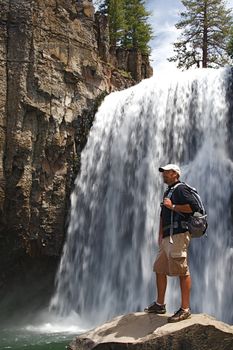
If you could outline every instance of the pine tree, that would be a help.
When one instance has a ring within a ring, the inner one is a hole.
[[[175,56],[168,59],[170,61],[175,61],[178,63],[177,67],[187,69],[193,66],[206,68],[207,67],[215,67],[222,66],[228,63],[227,50],[230,30],[232,22],[231,14],[231,10],[226,9],[225,1],[221,0],[181,0],[186,9],[185,11],[181,13],[181,20],[176,24],[176,28],[183,30],[182,34],[178,40],[174,45]]]
[[[139,49],[143,53],[149,53],[150,49],[148,44],[152,36],[152,30],[151,26],[148,22],[150,14],[145,7],[145,1],[141,0],[96,0],[96,4],[97,4],[101,13],[107,15],[109,18],[110,42],[112,46],[120,46],[126,48],[132,48]]]
[[[98,5],[98,10],[100,13],[108,16],[109,28],[110,43],[112,47],[115,47],[121,45],[124,35],[126,28],[125,12],[124,3],[125,0],[96,0],[95,3],[97,7]]]
[[[110,42],[111,46],[116,46],[121,45],[123,39],[125,34],[126,26],[125,13],[124,4],[124,0],[109,0],[108,3],[109,28],[110,38]]]
[[[124,47],[129,48],[134,48],[138,49],[143,53],[149,53],[150,49],[148,44],[152,36],[152,28],[148,21],[150,14],[145,7],[145,1],[141,0],[125,0],[125,13],[127,21],[127,27],[124,38],[123,43]]]

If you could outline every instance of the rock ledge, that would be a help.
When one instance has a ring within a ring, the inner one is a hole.
[[[204,314],[194,314],[190,319],[176,323],[167,324],[167,315],[148,314],[141,312],[117,317],[110,321],[90,331],[75,338],[69,346],[68,350],[90,350],[94,349],[103,350],[121,350],[125,349],[156,350],[162,349],[177,350],[183,349],[194,350],[204,349],[219,350],[233,350],[233,326],[223,323],[208,315]]]

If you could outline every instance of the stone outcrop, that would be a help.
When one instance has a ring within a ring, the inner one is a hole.
[[[65,226],[68,210],[69,197],[73,182],[80,166],[80,153],[85,144],[88,132],[91,127],[94,113],[103,97],[111,91],[126,88],[151,75],[148,59],[132,52],[119,53],[114,66],[113,55],[109,51],[106,18],[96,18],[92,1],[88,0],[1,0],[0,8],[0,185],[0,264],[2,269],[9,266],[21,256],[26,254],[33,257],[46,256],[59,256],[64,238]],[[125,72],[131,66],[132,74]]]
[[[231,350],[233,347],[233,327],[219,321],[205,314],[199,314],[193,315],[190,319],[176,323],[167,323],[167,315],[146,314],[141,312],[141,313],[130,314],[118,317],[107,323],[93,330],[79,336],[69,345],[68,350],[90,350],[94,349],[103,350],[122,350],[126,349],[141,350],[168,350],[179,350],[183,349],[192,350],[208,349],[215,350]]]

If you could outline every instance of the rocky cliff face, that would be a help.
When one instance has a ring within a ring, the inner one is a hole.
[[[94,14],[93,1],[57,0],[2,0],[0,6],[0,180],[0,264],[4,269],[25,254],[34,257],[47,256],[56,256],[60,254],[64,236],[69,197],[73,181],[80,166],[80,155],[92,122],[94,112],[103,96],[114,90],[127,88],[143,78],[149,77],[152,73],[147,57],[143,57],[139,52],[119,50],[109,51],[108,28],[106,18]]]

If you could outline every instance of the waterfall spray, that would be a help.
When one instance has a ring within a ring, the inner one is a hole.
[[[167,163],[179,163],[183,174],[182,179],[199,190],[207,210],[209,219],[208,238],[193,239],[191,243],[190,266],[193,283],[191,301],[192,312],[206,312],[226,322],[233,322],[232,298],[233,282],[232,272],[233,260],[233,249],[230,243],[232,235],[232,220],[230,204],[233,173],[233,164],[228,154],[228,131],[229,105],[227,95],[227,86],[232,77],[231,68],[218,70],[198,70],[176,74],[172,77],[156,76],[122,92],[115,92],[106,97],[97,114],[81,159],[81,171],[75,182],[75,188],[71,197],[71,210],[69,227],[57,277],[55,294],[51,302],[51,308],[61,315],[67,315],[75,311],[83,321],[89,321],[94,325],[104,321],[115,315],[142,310],[150,302],[155,298],[155,290],[152,266],[156,254],[160,204],[164,187],[162,180],[158,172],[158,167]],[[178,281],[171,277],[167,292],[167,309],[172,312],[180,306],[179,288],[173,288]]]

